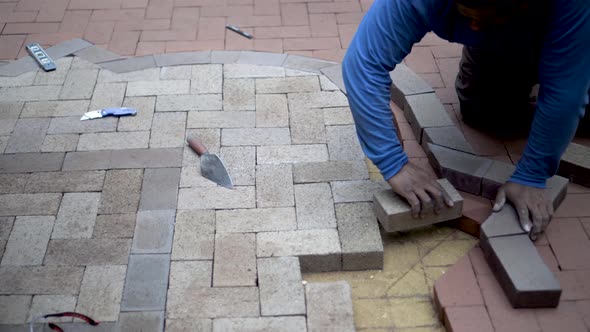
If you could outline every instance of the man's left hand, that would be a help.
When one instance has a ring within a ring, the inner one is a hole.
[[[554,214],[553,203],[548,199],[545,189],[536,188],[512,182],[507,182],[500,187],[497,193],[493,210],[497,212],[502,209],[508,199],[513,204],[518,214],[520,223],[523,230],[530,234],[531,228],[536,235],[543,232]]]

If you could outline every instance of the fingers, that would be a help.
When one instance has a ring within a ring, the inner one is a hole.
[[[505,191],[503,187],[500,187],[498,190],[493,208],[493,211],[496,212],[500,211],[502,209],[506,202],[506,195]]]
[[[546,210],[544,205],[537,204],[528,208],[531,212],[530,215],[532,215],[532,219],[533,223],[531,232],[536,233],[541,233],[546,215]]]
[[[524,231],[528,233],[532,228],[532,223],[530,219],[528,207],[524,204],[523,203],[519,203],[516,205],[516,209],[518,214],[521,227]]]
[[[420,189],[415,191],[416,194],[420,200],[421,207],[420,216],[424,216],[430,214],[433,210],[433,203],[431,198],[428,194],[424,189]]]
[[[420,214],[421,204],[420,205],[420,200],[413,191],[404,196],[410,205],[412,213],[413,218],[418,218]]]
[[[444,195],[443,197],[444,190],[443,190],[437,186],[435,186],[431,184],[432,185],[428,185],[425,189],[427,193],[430,197],[434,199],[434,213],[438,214],[442,209],[444,206],[443,200],[445,200]]]

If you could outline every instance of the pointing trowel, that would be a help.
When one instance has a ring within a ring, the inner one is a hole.
[[[201,158],[201,175],[206,178],[216,183],[221,186],[231,189],[233,188],[233,183],[226,166],[222,160],[220,159],[218,155],[209,153],[205,145],[196,137],[189,137],[187,140],[188,144]]]

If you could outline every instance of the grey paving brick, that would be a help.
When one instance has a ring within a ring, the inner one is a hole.
[[[265,145],[257,148],[257,162],[259,165],[266,164],[280,164],[295,163],[328,162],[328,150],[325,144],[303,144],[301,145]]]
[[[468,154],[462,152],[431,144],[427,144],[425,148],[430,161],[440,178],[447,178],[456,189],[477,195],[480,195],[481,189],[482,178],[493,162],[488,159]]]
[[[250,111],[225,111],[221,112],[217,111],[192,111],[194,112],[189,112],[187,126],[189,128],[253,128],[256,124],[256,112]]]
[[[345,93],[346,93],[346,89],[342,75],[342,69],[341,65],[335,65],[337,66],[326,67],[321,69],[320,71],[335,85],[341,90]]]
[[[468,143],[460,129],[455,126],[447,126],[445,127],[435,127],[425,128],[421,139],[424,146],[427,143],[431,143],[452,149],[468,153],[475,154],[475,152],[469,143]]]
[[[177,213],[173,243],[172,256],[172,260],[213,260],[215,225],[215,212],[211,210],[179,210]]]
[[[384,260],[383,247],[382,241],[377,220],[373,211],[373,207],[371,203],[347,203],[345,204],[336,204],[335,208],[338,227],[338,231],[342,248],[342,258],[343,270],[360,270],[383,269]]]
[[[485,198],[492,199],[496,198],[497,191],[511,176],[516,169],[514,165],[498,161],[492,161],[491,165],[483,175],[482,178],[482,183],[481,196]]]
[[[46,315],[46,313],[69,312],[75,311],[77,297],[69,295],[35,295],[33,298],[27,321],[30,322],[36,317]],[[53,317],[39,320],[36,322],[71,322],[73,318],[67,317]]]
[[[152,68],[154,67],[145,69],[121,73],[117,73],[107,70],[101,70],[98,77],[98,83],[121,82],[151,81],[158,81],[160,73],[160,68]]]
[[[306,312],[304,293],[304,288],[302,284],[302,276],[299,261],[297,257],[271,257],[257,259],[258,275],[258,282],[260,290],[261,314],[264,316],[275,316],[305,314]]]
[[[137,114],[134,116],[127,116],[119,118],[117,131],[139,131],[150,130],[152,125],[152,121],[155,109],[156,97],[129,97],[124,99],[123,104],[124,107],[130,107],[137,110]]]
[[[72,172],[46,172],[32,173],[27,177],[25,191],[29,193],[73,192],[82,192],[101,191],[102,189],[105,175],[105,171],[76,171]]]
[[[242,78],[252,78],[275,77],[284,77],[285,73],[284,68],[280,67],[266,66],[261,66],[246,64],[225,64],[223,74],[225,79]]]
[[[43,294],[78,295],[84,271],[84,267],[65,266],[49,266],[27,266],[23,267],[17,266],[4,266],[0,267],[0,294]]]
[[[348,100],[342,92],[338,91],[320,91],[322,92],[292,93],[288,94],[289,102],[289,110],[298,109],[324,108],[335,107],[349,107]]]
[[[223,83],[223,90],[224,94],[223,99],[223,111],[230,111],[255,110],[255,83],[253,79],[225,79]]]
[[[95,110],[107,108],[120,107],[122,106],[123,101],[126,88],[126,83],[98,83],[95,88],[91,101],[90,105],[90,109]]]
[[[8,141],[10,137],[8,136],[0,136],[0,153],[3,153],[7,145]]]
[[[100,69],[99,65],[96,64],[88,61],[79,57],[74,57],[71,65],[71,69]]]
[[[306,291],[308,332],[321,331],[355,331],[353,310],[350,285],[345,281],[339,281],[335,282],[313,283],[307,283],[305,293]]]
[[[164,327],[164,311],[147,311],[143,312],[124,312],[120,314],[119,318],[118,327],[117,331],[130,331],[153,332],[158,332],[163,331]]]
[[[133,132],[123,132],[101,133],[91,133],[81,134],[78,145],[78,151],[105,150],[111,150],[134,149],[147,148],[150,135],[150,131],[137,131]]]
[[[154,169],[146,169],[144,175],[139,210],[163,210],[174,209],[177,204],[177,199],[180,176],[180,168],[158,168]]]
[[[88,238],[92,236],[101,195],[100,193],[65,193],[59,210],[54,229],[53,227],[52,239]]]
[[[519,218],[515,209],[510,205],[506,205],[503,209],[497,212],[492,212],[486,219],[481,226],[480,231],[480,239],[483,241],[494,237],[514,235],[521,235],[526,233],[520,226]]]
[[[455,126],[435,93],[425,93],[423,94],[412,95],[406,97],[406,103],[404,107],[404,113],[408,121],[411,125],[416,137],[421,137],[423,128],[436,127]]]
[[[0,76],[17,76],[32,70],[38,69],[38,65],[30,56],[26,56],[18,59],[2,66],[0,66]]]
[[[0,102],[0,135],[10,135],[23,109],[24,103],[22,102]]]
[[[123,265],[127,263],[131,245],[131,239],[115,239],[104,238],[100,239],[70,239],[50,240],[45,259],[45,264],[50,265],[70,265],[74,266],[83,265]]]
[[[231,190],[219,186],[217,187],[185,188],[179,189],[178,209],[225,209],[248,208],[252,208],[256,207],[255,190],[254,186],[247,186],[235,187]]]
[[[292,140],[293,144],[318,143],[326,143],[326,128],[324,124],[322,110],[318,109],[290,109],[290,124]]]
[[[110,168],[111,151],[92,151],[90,152],[69,152],[67,153],[63,162],[63,171],[89,170],[102,170]]]
[[[256,93],[256,127],[289,127],[289,115],[286,95],[280,94],[274,94],[270,95],[260,94]]]
[[[192,332],[190,331],[198,332],[212,332],[212,319],[188,319],[184,320],[176,319],[170,319],[166,318],[166,332]]]
[[[28,217],[17,217],[7,242],[6,249],[2,258],[1,265],[14,265],[18,266],[35,265],[41,265],[43,261],[55,219],[53,216],[30,216]]]
[[[13,226],[14,221],[15,217],[0,217],[0,241],[4,241],[8,240],[9,236],[10,233]]]
[[[198,95],[176,95],[172,96],[164,95],[157,96],[156,110],[157,112],[176,111],[222,111],[222,94],[200,94]]]
[[[320,75],[319,78],[321,90],[326,91],[330,91],[341,90],[338,86],[333,83],[330,79],[323,75]],[[346,92],[344,91],[346,90],[342,89],[343,92]]]
[[[0,194],[24,193],[25,189],[26,181],[27,183],[28,174],[21,174],[15,173],[17,174],[0,174]]]
[[[88,110],[89,104],[89,100],[61,100],[59,101],[34,101],[25,103],[24,108],[22,111],[21,117],[30,117],[34,118],[41,117],[75,117],[79,120],[82,115]]]
[[[185,65],[206,63],[210,63],[211,57],[210,51],[199,51],[197,52],[180,52],[164,54],[158,54],[154,55],[155,60],[158,67],[172,66]]]
[[[0,216],[33,215],[56,215],[61,199],[62,194],[44,193],[38,194],[14,194],[0,195]]]
[[[232,64],[237,62],[240,56],[241,52],[242,51],[211,51],[211,63],[222,64],[228,64],[226,63]]]
[[[102,321],[99,325],[95,326],[89,325],[88,323],[84,322],[65,323],[61,323],[58,325],[66,331],[89,332],[107,332],[114,331],[117,326],[115,322]]]
[[[133,57],[125,59],[106,62],[101,64],[101,67],[108,70],[114,73],[126,73],[138,71],[150,68],[154,68],[157,67],[154,57],[151,55],[147,56],[139,57]]]
[[[179,167],[182,163],[182,159],[183,149],[179,148],[163,148],[161,149],[138,149],[120,150],[112,151],[110,159],[110,168],[116,169],[135,168],[149,168],[172,167]]]
[[[366,163],[363,161],[327,161],[325,162],[297,163],[293,165],[293,174],[295,183],[303,183],[324,182],[350,180],[363,180],[368,179],[368,171]]]
[[[12,135],[5,150],[5,153],[39,152],[48,129],[50,120],[47,118],[36,118],[32,119],[19,119],[14,127]]]
[[[569,183],[570,181],[566,178],[562,177],[558,175],[554,175],[546,181],[546,186],[549,193],[549,197],[553,203],[554,211],[558,208],[566,197]]]
[[[346,203],[368,201],[372,201],[374,194],[386,189],[390,189],[390,186],[385,181],[365,180],[355,180],[353,181],[335,181],[331,183],[335,203]]]
[[[187,116],[185,112],[168,112],[164,113],[158,113],[154,114],[150,140],[149,144],[151,148],[158,148],[181,147],[185,144],[184,141]]]
[[[112,170],[107,172],[105,180],[104,187],[101,197],[101,203],[99,209],[99,214],[132,213],[137,211],[140,198],[140,191],[142,182],[143,170]]]
[[[343,125],[350,125],[354,124],[354,122],[350,108],[346,107],[337,107],[333,108],[323,108],[324,118],[324,122],[326,126]]]
[[[170,210],[142,211],[137,212],[137,217],[131,252],[134,254],[170,254],[172,250],[172,246],[175,217],[175,209]]]
[[[283,164],[279,165],[256,165],[256,203],[257,207],[283,207],[294,206],[295,201],[294,196],[292,172],[292,166],[288,164]]]
[[[31,305],[32,297],[25,295],[13,295],[9,296],[0,296],[0,324],[14,324],[25,323],[27,319],[27,314]]]
[[[129,259],[128,271],[125,282],[125,287],[121,304],[121,311],[143,311],[164,310],[166,306],[166,295],[170,265],[170,255],[164,254],[131,255]]]
[[[365,156],[360,146],[354,125],[347,125],[345,126],[326,126],[326,134],[328,145],[328,149],[330,157],[330,160],[364,160]]]
[[[305,316],[295,316],[293,317],[270,317],[248,318],[225,318],[215,319],[213,322],[213,331],[218,332],[225,331],[229,332],[234,331],[250,332],[261,331],[274,331],[297,332],[307,331]]]
[[[109,214],[97,216],[92,237],[95,238],[132,238],[134,233],[136,218],[136,216],[133,212],[128,214]]]
[[[186,134],[187,138],[190,137],[198,137],[201,141],[208,149],[210,153],[219,154],[221,145],[221,129],[206,128],[201,129],[188,129]],[[200,156],[193,150],[187,144],[183,150],[183,161],[182,165],[185,166],[194,165],[200,167]]]
[[[281,54],[266,52],[242,51],[237,61],[238,64],[247,64],[265,66],[273,66],[280,67],[284,62],[287,56],[286,54]]]
[[[85,271],[76,309],[77,312],[83,312],[89,316],[101,322],[113,321],[117,321],[119,317],[120,305],[124,286],[125,276],[127,270],[127,266],[121,265],[114,265],[112,266],[88,266]]]
[[[299,256],[302,272],[320,272],[341,270],[341,246],[336,229],[324,229],[320,230],[305,230],[274,232],[263,232],[257,234],[257,257],[263,257],[294,256]]]
[[[181,171],[179,188],[196,187],[206,187],[213,188],[217,186],[217,184],[202,176],[200,168],[200,163],[196,160],[196,164],[183,167]]]
[[[293,230],[297,229],[296,215],[294,207],[284,207],[282,208],[268,208],[246,209],[222,210],[216,211],[216,232],[221,233],[227,232],[238,233],[261,232],[276,231]]]
[[[69,71],[58,98],[62,100],[71,99],[91,99],[97,79],[98,74],[98,70],[94,69],[73,69]]]
[[[258,287],[220,287],[216,288],[208,287],[196,287],[189,289],[170,289],[168,293],[167,310],[167,318],[174,319],[184,319],[228,317],[257,317],[260,315]]]
[[[191,80],[191,66],[187,65],[179,65],[181,66],[176,66],[162,67],[160,71],[160,80]]]
[[[59,94],[62,87],[57,85],[49,85],[45,86],[38,86],[16,87],[0,88],[0,102],[16,102],[39,101],[56,100],[61,98]]]
[[[67,56],[84,49],[88,47],[92,46],[92,44],[82,39],[78,38],[75,38],[70,40],[59,43],[53,46],[46,49],[46,51],[51,58],[57,59],[62,57]]]
[[[297,92],[314,92],[320,90],[319,80],[317,76],[298,76],[293,77],[269,78],[260,78],[256,79],[256,92],[263,94],[290,93]]]
[[[191,75],[191,94],[222,94],[223,70],[222,65],[210,64],[205,65],[196,65],[192,66]]]
[[[584,186],[590,186],[590,177],[587,172],[590,168],[589,155],[590,157],[590,148],[580,144],[570,143],[561,158],[557,174],[570,179],[574,183]]]
[[[255,172],[256,156],[255,147],[222,147],[220,153],[220,157],[224,162],[232,179],[233,184],[239,186],[243,185],[247,186],[250,185],[255,185]]]
[[[34,84],[37,85],[54,85],[52,84],[60,85],[64,84],[67,74],[70,69],[72,62],[73,58],[69,57],[59,59],[55,60],[56,66],[56,70],[50,72],[46,72],[41,70],[37,71],[35,78]]]
[[[298,229],[317,229],[336,228],[336,220],[331,189],[329,183],[317,183],[313,184],[299,184],[294,186],[296,208]]]
[[[122,57],[101,47],[98,47],[94,45],[90,46],[74,53],[76,56],[85,60],[92,63],[99,63],[113,61],[122,59]]]
[[[449,196],[453,202],[453,207],[444,207],[437,215],[431,210],[421,218],[417,219],[412,217],[411,207],[406,200],[394,193],[391,189],[385,190],[375,193],[373,201],[375,214],[386,232],[390,232],[403,231],[461,217],[463,209],[463,199],[460,193],[445,179],[439,179],[438,182]]]
[[[196,287],[210,287],[212,284],[212,280],[213,268],[212,261],[171,261],[169,289],[176,288],[188,289]]]
[[[41,146],[41,152],[62,152],[75,151],[78,143],[79,138],[79,134],[59,134],[57,135],[46,135]]]
[[[43,171],[57,171],[61,169],[64,158],[64,153],[20,153],[22,154],[6,155],[0,155],[0,173],[38,172]]]
[[[397,64],[394,70],[389,74],[392,81],[392,99],[397,105],[405,105],[405,96],[435,92],[430,85],[406,66],[403,64]]]
[[[91,120],[81,121],[79,117],[61,117],[59,118],[52,118],[47,133],[50,134],[61,134],[84,133],[111,132],[115,131],[117,126],[117,119],[113,117],[96,120]]]
[[[186,80],[160,80],[156,81],[139,81],[129,82],[127,87],[126,96],[142,96],[165,95],[180,95],[189,93],[190,85],[190,81]]]
[[[481,243],[485,258],[492,269],[513,308],[528,308],[555,307],[559,304],[562,291],[559,281],[547,266],[534,245],[529,239],[527,235],[514,235],[510,236],[495,237]]]
[[[327,67],[331,67],[337,65],[337,63],[318,59],[296,55],[288,55],[283,66],[286,68],[296,69],[299,70],[312,72],[320,74],[322,69]]]
[[[24,73],[17,76],[12,77],[8,76],[0,76],[0,87],[11,87],[30,86],[34,83],[37,72],[32,71],[30,72]]]
[[[264,145],[286,145],[291,144],[290,132],[288,128],[241,128],[239,129],[222,129],[223,133],[221,143],[222,146],[244,146],[253,145],[257,146]]]
[[[256,249],[255,234],[237,233],[219,233],[215,235],[215,246],[213,266],[213,287],[240,286],[257,286]]]

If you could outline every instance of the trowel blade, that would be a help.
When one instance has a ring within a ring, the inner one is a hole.
[[[222,160],[218,156],[214,154],[207,153],[201,156],[201,172],[202,176],[216,183],[221,186],[231,189],[233,188],[233,183],[226,167]]]

